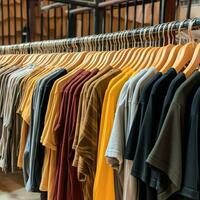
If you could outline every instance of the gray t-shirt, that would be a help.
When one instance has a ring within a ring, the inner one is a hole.
[[[38,80],[37,82],[33,93],[31,109],[31,119],[25,149],[24,154],[23,171],[24,179],[26,186],[25,186],[27,191],[36,192],[38,192],[41,179],[41,175],[43,162],[44,158],[44,148],[40,143],[40,139],[44,124],[44,120],[50,92],[54,82],[59,78],[64,75],[66,74],[66,70],[61,68],[51,72],[44,77]]]
[[[132,161],[124,160],[124,155],[125,147],[127,142],[131,127],[135,114],[137,111],[138,104],[141,91],[145,83],[149,78],[155,74],[156,70],[154,67],[149,69],[143,69],[137,74],[126,82],[121,92],[119,97],[112,130],[111,135],[107,149],[106,153],[107,161],[112,167],[118,171],[119,179],[122,180],[123,195],[123,199],[137,199],[137,180],[129,174],[133,165]],[[119,176],[123,176],[123,180],[121,177]]]

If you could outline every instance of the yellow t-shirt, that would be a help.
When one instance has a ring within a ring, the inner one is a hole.
[[[101,143],[100,138],[101,140],[101,136],[100,136],[103,130],[104,126],[105,117],[107,104],[108,98],[108,94],[112,87],[127,73],[130,69],[131,68],[127,68],[123,69],[121,73],[111,80],[109,84],[105,94],[103,103],[102,107],[101,120],[100,124],[99,137],[98,143],[99,145]],[[100,146],[98,145],[98,153],[99,155],[99,150]]]
[[[121,78],[115,77],[110,83],[106,92],[106,93],[103,104],[103,109],[104,115],[102,112],[102,117],[101,121],[99,138],[98,149],[98,151],[97,166],[95,179],[93,193],[93,199],[96,200],[115,200],[114,181],[114,177],[113,170],[106,162],[105,154],[108,143],[109,140],[112,127],[116,108],[117,101],[121,90],[124,84],[130,77],[134,73],[132,69],[129,68],[129,71],[123,74]]]
[[[29,77],[25,87],[25,93],[24,93],[22,101],[18,110],[18,113],[21,114],[22,119],[22,127],[20,137],[20,143],[18,159],[18,167],[22,168],[23,164],[23,156],[26,143],[26,142],[28,131],[30,121],[31,109],[31,103],[34,87],[36,82],[39,78],[43,76],[48,72],[50,71],[50,69],[38,68],[37,70],[33,72],[33,74]]]
[[[56,69],[49,68],[48,69],[42,70],[43,71],[36,76],[29,82],[28,83],[28,87],[26,93],[26,99],[21,111],[22,112],[22,116],[23,120],[25,120],[27,124],[30,124],[31,108],[31,103],[34,90],[35,86],[35,85],[37,81],[38,80],[54,70]]]

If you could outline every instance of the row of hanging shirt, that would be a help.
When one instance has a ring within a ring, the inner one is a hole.
[[[17,167],[22,168],[26,190],[33,192],[48,191],[48,199],[61,200],[72,199],[76,200],[87,199],[101,200],[122,199],[153,199],[199,199],[198,136],[199,114],[200,72],[195,70],[200,60],[200,44],[190,43],[185,45],[169,45],[161,47],[134,48],[108,52],[94,52],[30,55],[5,55],[0,57],[0,117],[1,121],[0,142],[0,166],[5,172],[16,171]],[[185,64],[189,63],[185,70]]]

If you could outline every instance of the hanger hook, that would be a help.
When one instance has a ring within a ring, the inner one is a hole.
[[[110,50],[113,51],[114,49],[114,45],[113,41],[114,39],[113,35],[115,34],[111,33],[110,34],[109,40],[110,42],[110,48],[111,46]]]
[[[147,45],[147,40],[146,33],[148,29],[148,27],[144,28],[143,39],[144,37],[144,46],[147,47],[148,43]]]
[[[125,31],[122,31],[121,34],[121,43],[122,49],[125,49]]]
[[[122,40],[123,38],[123,49],[126,49],[126,31],[123,31]]]
[[[176,20],[172,25],[171,28],[171,32],[170,30],[172,39],[172,44],[175,44],[175,33],[174,35],[173,30],[176,24]]]
[[[126,43],[127,45],[126,46],[128,50],[130,48],[129,37],[129,32],[130,31],[126,30]]]
[[[119,40],[120,36],[120,32],[117,32],[116,38],[117,42],[117,47],[119,51],[120,48],[120,41]]]
[[[135,47],[136,47],[136,41],[135,36],[136,30],[133,30],[132,33],[132,46]]]
[[[102,50],[103,52],[103,47],[104,41],[105,39],[105,50],[108,51],[109,49],[108,36],[108,34],[104,34],[103,37],[102,46]]]
[[[195,42],[193,37],[192,30],[194,24],[196,20],[196,18],[192,19],[189,23],[188,33],[189,35],[189,41],[193,43]]]
[[[170,22],[167,27],[167,36],[168,42],[166,43],[171,44],[170,34],[170,30],[172,25],[174,22]]]
[[[101,51],[101,44],[100,46],[101,42],[100,44],[100,38],[102,34],[99,34],[98,37],[98,51]]]
[[[165,31],[169,24],[170,23],[165,23],[163,27],[163,46],[167,45],[166,44],[166,40]]]
[[[93,50],[96,51],[97,49],[97,38],[99,37],[95,36],[94,37],[94,46]]]
[[[120,44],[119,43],[120,49],[123,49],[123,45],[122,36],[122,30],[119,34],[119,38]]]
[[[95,51],[96,47],[96,36],[94,34],[93,39],[93,51]]]
[[[161,23],[158,27],[158,38],[159,46],[161,46],[161,38],[160,34],[161,34],[162,25]]]
[[[152,43],[151,33],[152,27],[150,27],[149,30],[149,44],[151,48],[153,46]]]
[[[179,27],[178,28],[178,34],[179,40],[179,44],[183,43],[182,42],[181,29],[186,21],[188,21],[188,19],[185,20],[181,22],[180,23]],[[189,26],[188,27],[188,32],[189,30]],[[189,24],[190,24],[191,20],[190,20]]]
[[[112,33],[112,40],[113,50],[116,51],[116,44],[115,41],[116,43],[115,38],[115,33]]]
[[[141,47],[143,47],[142,34],[142,30],[144,29],[140,29],[139,32],[140,44]]]

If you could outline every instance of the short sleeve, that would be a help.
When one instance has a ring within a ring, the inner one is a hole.
[[[172,194],[179,190],[181,186],[182,176],[182,145],[181,141],[182,141],[181,135],[183,127],[183,118],[181,106],[175,103],[172,103],[163,125],[158,139],[153,149],[147,159],[147,163],[164,173],[160,177],[161,182],[161,186],[158,192],[158,199],[166,199]]]

